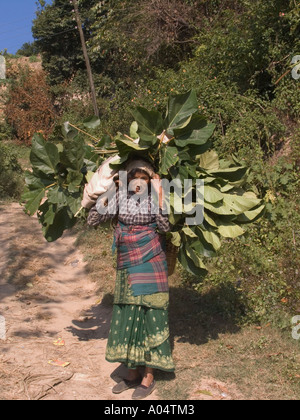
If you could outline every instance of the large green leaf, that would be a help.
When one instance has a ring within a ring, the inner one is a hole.
[[[69,172],[66,180],[68,184],[68,191],[71,193],[76,193],[80,191],[81,186],[83,179],[83,174],[77,171],[70,170]]]
[[[168,234],[170,237],[171,242],[174,246],[179,247],[180,247],[181,243],[181,236],[179,232],[171,232]]]
[[[213,247],[210,245],[204,240],[197,240],[191,244],[191,247],[199,254],[205,257],[210,258],[215,257],[217,254]]]
[[[76,194],[72,194],[68,196],[68,207],[73,215],[75,215],[81,208],[81,195],[77,193]]]
[[[174,130],[183,127],[189,123],[193,114],[198,111],[198,106],[197,97],[195,92],[196,91],[192,90],[184,94],[179,95],[171,96],[168,103],[167,113],[165,123],[165,127],[170,134],[173,134]]]
[[[238,225],[234,223],[223,223],[219,225],[218,230],[219,234],[224,237],[227,238],[235,238],[241,236],[245,233],[245,230]]]
[[[69,122],[66,122],[62,125],[61,130],[63,135],[65,139],[72,140],[76,137],[77,137],[79,132],[78,131],[75,127],[71,126]]]
[[[65,230],[70,229],[76,224],[76,220],[71,213],[70,210],[65,207],[62,208],[51,216],[51,212],[53,212],[53,210],[49,208],[48,212],[44,213],[41,213],[40,218],[41,222],[43,226],[43,232],[44,236],[48,242],[53,242],[60,238],[63,234]],[[49,223],[52,221],[51,225]]]
[[[34,172],[28,172],[30,171],[25,172],[25,179],[26,187],[30,190],[25,192],[22,196],[22,200],[25,204],[25,209],[30,215],[34,215],[37,211],[43,198],[45,197],[47,187],[53,184],[54,178],[53,176],[48,177],[39,171],[35,170]]]
[[[188,256],[189,256],[196,266],[206,274],[207,272],[205,264],[204,264],[202,259],[199,255],[194,249],[189,246],[186,246],[186,252]]]
[[[38,214],[39,220],[43,226],[43,229],[48,228],[53,224],[55,218],[56,210],[56,205],[52,204],[47,200],[40,206]]]
[[[217,228],[217,224],[215,220],[215,218],[211,217],[206,210],[204,213],[204,218],[207,223],[211,226],[215,228]]]
[[[246,211],[242,214],[237,217],[236,222],[242,224],[252,223],[254,222],[262,216],[266,209],[265,204],[263,204],[252,210]]]
[[[78,137],[72,141],[68,140],[63,143],[63,152],[61,153],[60,160],[63,165],[67,168],[77,171],[81,171],[84,165],[84,155],[85,157],[84,141]]]
[[[206,202],[212,203],[216,203],[222,201],[223,201],[224,198],[224,194],[223,194],[216,188],[209,185],[204,185],[204,198]]]
[[[200,167],[207,170],[219,170],[219,159],[218,155],[215,151],[211,150],[213,151],[208,151],[205,153],[199,156]]]
[[[32,147],[30,156],[30,160],[32,164],[33,168],[34,168],[46,174],[55,174],[57,166],[59,162],[59,152],[56,146],[52,143],[46,142],[42,136],[38,134],[35,134],[32,141]]]
[[[48,191],[48,195],[47,195],[49,203],[56,204],[58,208],[59,209],[60,209],[67,206],[68,204],[67,196],[66,192],[68,192],[60,186],[57,186],[52,188]]]
[[[216,127],[215,124],[208,123],[206,119],[202,116],[195,114],[197,115],[192,115],[191,121],[184,127],[180,129],[175,129],[174,132],[175,140],[175,144],[180,147],[184,147],[187,145],[203,145],[209,140],[213,133]]]
[[[191,238],[198,238],[198,237],[194,231],[188,226],[185,226],[182,230],[183,233],[187,236]]]
[[[167,175],[170,168],[177,163],[179,159],[178,155],[178,151],[176,147],[164,146],[163,146],[161,150],[161,160],[160,173],[164,175]]]
[[[77,223],[74,215],[80,208],[81,197],[76,199],[61,189],[54,188],[49,195],[51,199],[46,200],[40,207],[38,213],[38,218],[42,225],[42,228],[45,239],[49,242],[55,241],[61,237],[65,231],[73,227]],[[52,201],[56,201],[56,203],[52,202]]]
[[[131,126],[130,129],[130,137],[135,140],[137,140],[139,138],[138,131],[138,123],[135,121],[134,121]]]
[[[26,171],[25,174],[25,182],[27,187],[31,190],[37,190],[44,189],[49,186],[53,184],[55,181],[55,177],[52,175],[46,175],[39,171],[35,170],[32,172]]]
[[[25,192],[22,196],[22,200],[25,201],[25,209],[28,214],[32,216],[38,211],[41,202],[45,195],[45,190],[43,189],[37,189],[31,191]]]
[[[236,182],[242,180],[242,179],[246,174],[249,168],[245,167],[233,167],[231,168],[215,170],[209,170],[210,175],[211,174],[217,178],[221,178],[228,181],[232,182]]]
[[[219,202],[211,204],[212,203],[205,202],[205,209],[210,211],[213,215],[214,214],[221,216],[234,216],[234,219],[236,215],[232,207],[228,206],[227,204],[223,202]]]
[[[142,146],[131,141],[132,140],[124,139],[120,136],[115,140],[119,153],[121,157],[127,156],[131,153],[144,152],[148,150],[150,146]]]
[[[93,117],[89,117],[83,121],[83,125],[87,128],[90,129],[94,129],[98,127],[99,127],[100,123],[101,123],[100,119],[96,116],[91,116]]]
[[[225,195],[224,196],[224,204],[228,206],[232,210],[234,214],[239,215],[245,212],[255,208],[257,206],[261,204],[261,200],[256,198],[249,198],[244,195],[243,196],[237,195],[227,194]]]
[[[199,254],[204,256],[205,257],[212,257],[216,256],[216,251],[213,245],[206,241],[203,234],[202,230],[198,227],[191,227],[190,229],[192,230],[195,236],[187,235],[191,238],[189,238],[189,243],[191,247],[192,248]]]
[[[178,259],[182,266],[189,272],[195,276],[202,278],[203,277],[207,274],[207,271],[199,256],[197,254],[191,247],[183,243],[179,251]]]
[[[157,111],[148,111],[146,108],[139,107],[134,111],[132,113],[138,126],[137,134],[139,135],[140,139],[140,143],[143,147],[145,144],[149,145],[153,145],[158,142],[158,136],[162,133],[164,128],[163,125],[163,119],[161,113]]]
[[[211,230],[207,229],[204,228],[203,225],[196,227],[196,232],[198,232],[198,235],[202,235],[205,241],[212,246],[215,251],[218,251],[221,247],[221,242],[219,237],[218,234]]]
[[[112,141],[111,137],[107,134],[104,134],[101,139],[98,143],[96,147],[97,147],[104,150],[107,149],[112,149],[112,144],[111,146]]]

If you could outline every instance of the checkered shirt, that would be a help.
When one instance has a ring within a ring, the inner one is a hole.
[[[167,215],[163,215],[161,209],[155,204],[150,195],[144,198],[144,196],[137,200],[137,197],[130,193],[126,196],[121,195],[118,191],[108,202],[106,207],[100,204],[99,203],[90,210],[88,221],[89,226],[97,226],[112,219],[118,215],[118,220],[125,225],[145,226],[154,224],[156,223],[161,232],[170,232],[170,223]]]

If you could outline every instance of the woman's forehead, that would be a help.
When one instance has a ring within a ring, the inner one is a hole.
[[[135,173],[131,174],[130,175],[134,177],[141,177],[150,178],[148,174],[141,170],[140,172],[140,170],[136,170]]]

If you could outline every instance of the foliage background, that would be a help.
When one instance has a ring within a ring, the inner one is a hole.
[[[208,261],[210,271],[204,281],[182,273],[184,284],[202,294],[220,290],[218,301],[213,302],[217,311],[245,322],[266,322],[271,320],[284,327],[292,316],[299,311],[300,283],[299,250],[300,233],[299,204],[300,131],[299,127],[300,95],[300,82],[291,77],[291,59],[300,53],[300,5],[294,0],[238,0],[129,0],[112,0],[92,1],[80,0],[79,5],[94,75],[102,124],[91,133],[99,138],[112,137],[119,131],[126,132],[132,120],[131,112],[138,104],[148,109],[164,110],[169,93],[182,93],[192,89],[196,91],[202,113],[217,126],[214,136],[214,147],[222,158],[234,154],[251,169],[250,183],[261,197],[266,196],[267,211],[264,219],[251,227],[242,239],[225,241],[220,255]],[[89,96],[84,62],[71,4],[64,0],[54,0],[50,6],[40,0],[36,18],[33,24],[34,48],[24,47],[20,54],[40,54],[45,77],[43,93],[33,86],[32,97],[47,105],[43,110],[43,121],[38,120],[34,106],[26,103],[27,115],[21,120],[16,118],[24,111],[9,112],[10,103],[23,103],[17,96],[18,88],[30,83],[30,72],[23,68],[18,79],[11,75],[7,82],[6,96],[8,114],[1,124],[0,138],[5,139],[13,134],[22,142],[30,143],[25,121],[30,121],[34,131],[44,130],[50,142],[57,139],[60,125],[67,120],[76,124],[92,113],[92,108]],[[15,173],[19,171],[11,165],[15,158],[1,153],[1,173],[7,173],[5,160]],[[7,183],[1,179],[2,190]],[[16,57],[10,57],[12,65]]]

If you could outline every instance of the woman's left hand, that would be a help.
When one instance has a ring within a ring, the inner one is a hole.
[[[159,175],[157,174],[155,174],[152,179],[151,183],[154,189],[154,190],[159,198],[159,207],[162,209],[164,201],[165,196],[164,193],[162,186],[161,179]]]

